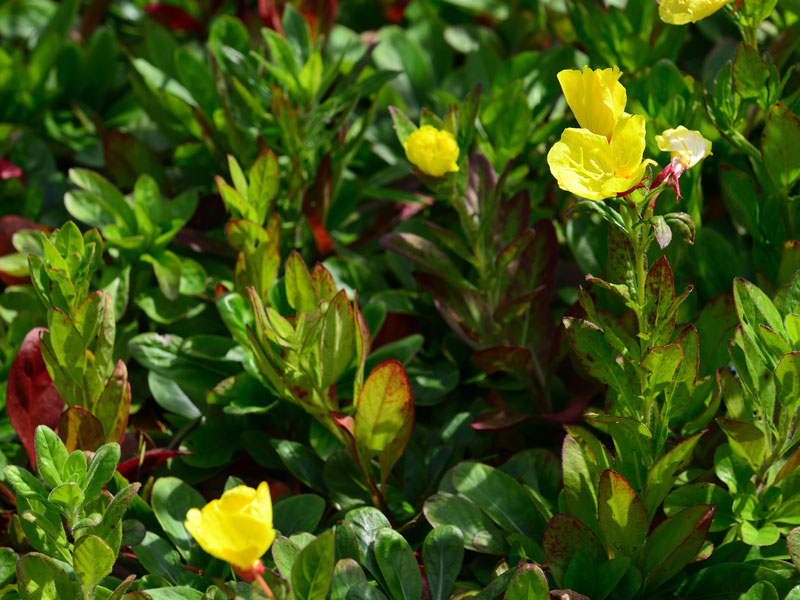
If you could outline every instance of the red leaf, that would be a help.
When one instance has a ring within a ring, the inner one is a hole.
[[[191,452],[179,450],[155,449],[146,451],[143,456],[134,458],[121,463],[117,466],[117,471],[128,480],[137,479],[145,472],[150,470],[169,459],[179,455],[193,454]]]
[[[476,431],[494,432],[510,428],[534,418],[532,414],[524,414],[509,410],[500,410],[482,414],[475,418],[471,424],[472,429]]]
[[[25,337],[19,351],[10,368],[7,389],[7,410],[11,423],[25,448],[31,464],[35,464],[34,432],[38,425],[46,425],[52,429],[56,429],[64,404],[48,373],[40,351],[40,334],[44,328],[34,328]]]
[[[24,184],[24,174],[21,168],[7,160],[0,158],[0,179],[4,180],[17,178],[18,179],[22,179]]]
[[[152,19],[170,29],[176,31],[198,32],[203,30],[203,24],[198,21],[188,13],[180,7],[168,4],[154,3],[146,6],[144,10],[149,14]]]

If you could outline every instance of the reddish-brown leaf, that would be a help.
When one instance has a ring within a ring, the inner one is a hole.
[[[27,334],[17,355],[12,363],[9,373],[6,396],[7,400],[6,406],[10,421],[26,450],[31,464],[35,464],[34,432],[38,425],[46,425],[52,429],[57,427],[64,404],[48,373],[40,351],[40,333],[45,329],[36,327]]]

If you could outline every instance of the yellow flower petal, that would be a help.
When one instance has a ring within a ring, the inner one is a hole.
[[[659,6],[659,15],[662,21],[670,24],[679,25],[696,22],[711,15],[732,0],[661,0]]]
[[[625,88],[618,82],[622,72],[616,67],[600,70],[593,70],[585,66],[583,71],[573,70],[563,70],[557,76],[568,104],[580,126],[594,133],[610,138],[618,121],[623,114],[627,98]]]
[[[272,508],[267,482],[262,482],[257,490],[244,486],[238,486],[225,492],[219,500],[213,500],[200,510],[194,508],[187,513],[185,527],[205,551],[214,556],[230,563],[241,570],[249,570],[268,549],[275,537],[275,532],[272,525]]]
[[[560,140],[550,150],[547,157],[548,165],[560,188],[587,199],[600,201],[608,197],[603,190],[603,186],[613,168],[613,164],[608,141],[604,136],[596,134],[584,129],[569,128],[564,131]]]
[[[639,184],[644,176],[647,166],[655,161],[642,159],[645,145],[645,117],[626,115],[619,121],[610,143],[605,137],[583,129],[565,129],[561,138],[551,149],[547,158],[550,169],[562,189],[589,200],[602,200],[627,191]]]
[[[459,147],[454,137],[449,131],[439,130],[429,125],[424,125],[410,135],[404,143],[404,147],[407,159],[425,174],[436,177],[443,177],[446,173],[458,171],[457,161],[459,156]]]
[[[678,159],[686,170],[692,167],[711,154],[711,142],[703,137],[700,132],[688,129],[682,125],[677,128],[666,130],[655,138],[660,150],[670,152],[672,159]]]

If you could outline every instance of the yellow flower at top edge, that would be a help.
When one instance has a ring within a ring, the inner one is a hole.
[[[435,177],[443,177],[446,173],[458,171],[457,161],[459,156],[459,148],[455,138],[450,132],[438,129],[430,125],[424,125],[408,136],[403,145],[409,161],[425,174]]]
[[[670,24],[679,25],[696,22],[709,16],[714,13],[726,4],[733,0],[661,0],[659,4],[659,15],[662,21]]]
[[[255,489],[242,485],[224,492],[219,499],[213,500],[201,509],[192,508],[186,515],[185,527],[205,551],[215,557],[225,561],[242,571],[247,571],[253,568],[267,550],[275,538],[275,532],[272,523],[272,505],[268,484],[263,482]]]
[[[618,81],[622,73],[617,66],[601,70],[593,70],[585,66],[582,71],[576,70],[563,70],[557,76],[568,104],[581,128],[610,139],[618,122],[624,113],[627,97],[625,88]]]
[[[678,159],[683,166],[684,170],[692,167],[711,154],[711,142],[703,137],[700,132],[687,129],[684,125],[677,128],[666,130],[655,138],[659,149],[670,153],[673,160]]]

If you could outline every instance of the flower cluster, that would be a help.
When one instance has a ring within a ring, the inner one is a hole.
[[[559,73],[558,78],[568,104],[581,127],[565,129],[561,138],[550,150],[547,159],[551,171],[561,188],[589,200],[601,200],[622,194],[637,186],[644,176],[647,166],[655,161],[643,158],[645,146],[645,118],[639,115],[630,115],[624,112],[627,97],[625,88],[618,82],[621,74],[618,68],[597,70],[584,67],[583,71],[567,70]]]

